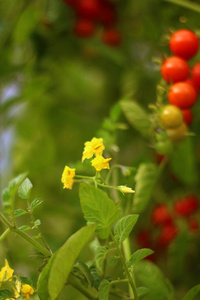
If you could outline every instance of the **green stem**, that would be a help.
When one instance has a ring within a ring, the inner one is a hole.
[[[46,256],[49,257],[51,256],[51,252],[49,251],[36,241],[24,232],[17,228],[15,228],[11,230],[13,231],[22,237],[30,243],[34,247],[40,252]]]
[[[68,283],[78,290],[79,291],[89,299],[92,300],[98,300],[98,296],[93,293],[86,288],[85,286],[81,285],[79,281],[71,274],[70,274],[68,278]]]
[[[7,228],[0,237],[0,242],[4,240],[5,238],[11,231],[9,228]]]
[[[200,13],[200,5],[196,4],[198,3],[193,3],[188,1],[182,0],[164,0],[164,1],[172,3],[183,7],[188,8],[196,12]]]
[[[126,238],[123,242],[122,244],[124,256],[126,261],[129,261],[130,257],[131,257],[131,253],[130,242],[129,238]],[[130,296],[134,296],[131,286],[129,284],[129,288]],[[134,278],[132,277],[133,278],[133,282],[134,282]]]
[[[3,223],[7,226],[9,230],[14,232],[16,233],[25,239],[40,252],[46,256],[48,257],[52,255],[51,254],[49,251],[36,241],[25,233],[16,227],[11,224],[6,218],[2,212],[0,212],[0,218]]]
[[[124,256],[119,246],[115,240],[114,235],[113,237],[112,231],[110,234],[113,241],[116,246],[118,252],[124,269],[128,280],[132,290],[134,297],[135,300],[139,300],[138,299],[136,288],[132,277],[130,273],[126,264],[126,262],[124,258]]]

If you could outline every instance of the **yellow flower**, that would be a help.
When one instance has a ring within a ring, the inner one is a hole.
[[[118,186],[119,190],[123,193],[135,193],[135,191],[130,188],[131,187],[123,186]]]
[[[11,280],[10,278],[12,277],[14,270],[10,268],[7,260],[5,258],[5,265],[2,269],[1,267],[0,276],[0,281],[5,281],[9,279],[10,280]],[[3,283],[0,283],[0,287],[2,284]]]
[[[31,296],[34,292],[34,289],[28,284],[24,284],[23,286],[22,284],[21,290],[23,294],[26,298],[26,300],[29,300],[30,298],[30,294]]]
[[[102,155],[103,151],[105,148],[103,144],[103,139],[101,138],[95,138],[95,137],[90,141],[86,141],[84,145],[85,145],[82,158],[82,163],[87,157],[87,159],[92,158],[94,154],[97,155]]]
[[[75,177],[75,169],[72,169],[67,166],[65,166],[64,171],[63,170],[61,181],[64,185],[64,187],[62,188],[72,189],[72,186],[74,182],[73,178]]]
[[[94,166],[97,171],[101,171],[103,169],[110,169],[109,165],[109,161],[113,158],[108,158],[106,159],[103,157],[99,155],[98,155],[91,161],[92,165],[93,166]]]

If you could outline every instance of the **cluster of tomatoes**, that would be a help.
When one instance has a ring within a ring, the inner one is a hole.
[[[179,233],[183,231],[186,227],[191,234],[197,234],[199,227],[198,221],[196,215],[198,211],[199,207],[199,200],[196,195],[188,195],[183,198],[177,199],[172,208],[165,204],[159,204],[154,207],[151,214],[151,228],[141,230],[137,236],[137,240],[140,247],[155,249],[155,255],[151,257],[155,259],[159,255],[160,249],[166,249],[175,239]],[[178,222],[181,220],[182,222]]]
[[[200,89],[200,62],[195,63],[191,68],[187,62],[196,55],[199,49],[199,39],[195,33],[187,29],[181,29],[174,32],[171,36],[169,42],[169,46],[170,50],[174,56],[170,56],[163,61],[161,68],[161,74],[164,80],[169,84],[168,97],[169,105],[163,108],[161,115],[161,124],[166,130],[167,134],[172,141],[182,140],[187,134],[187,127],[192,123],[192,113],[191,109],[197,99]]]
[[[96,30],[99,25],[103,28],[102,35],[102,41],[106,44],[110,46],[118,46],[121,42],[121,35],[119,31],[116,27],[116,25],[118,18],[117,11],[114,3],[113,3],[108,0],[62,0],[73,9],[76,15],[76,22],[73,30],[75,34],[79,37],[83,38],[87,38],[93,36]]]

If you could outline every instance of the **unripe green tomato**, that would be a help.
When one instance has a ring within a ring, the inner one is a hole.
[[[186,125],[183,121],[182,123],[179,127],[175,128],[169,129],[166,130],[168,136],[170,140],[174,142],[183,140],[187,135],[188,130]]]
[[[173,148],[171,141],[168,139],[164,141],[160,141],[156,143],[155,148],[156,152],[159,154],[163,155],[167,155],[171,153]]]
[[[161,123],[164,128],[174,128],[178,127],[182,124],[183,120],[183,115],[180,109],[177,107],[173,105],[168,105],[164,107],[160,115],[160,119]]]

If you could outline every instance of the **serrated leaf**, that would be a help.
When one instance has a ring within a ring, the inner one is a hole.
[[[134,265],[133,266],[146,257],[154,253],[154,251],[150,249],[146,248],[142,248],[144,249],[140,249],[134,252],[131,256],[128,262],[127,261],[128,266],[130,265]]]
[[[129,100],[125,100],[120,102],[121,108],[129,122],[135,129],[139,131],[141,135],[145,137],[149,137],[149,133],[151,125],[151,122],[149,116],[145,110],[137,103]]]
[[[90,288],[92,285],[92,276],[90,272],[90,270],[88,266],[82,262],[78,261],[80,262],[77,262],[74,266],[72,272],[73,270],[73,274],[75,272],[76,276],[78,272],[78,275],[82,275],[83,278],[84,276],[84,279],[89,285]]]
[[[167,278],[165,277],[161,271],[156,265],[149,261],[145,260],[143,260],[136,264],[134,268],[136,278],[138,282],[137,285],[141,285],[144,286],[149,289],[149,293],[145,296],[145,300],[167,300],[174,299],[174,290],[171,284]]]
[[[100,276],[98,271],[96,267],[95,266],[91,266],[90,268],[90,272],[92,277],[92,286],[95,287],[96,290],[98,290],[100,283],[102,279],[101,276]]]
[[[187,184],[193,184],[197,183],[198,178],[197,163],[197,159],[195,155],[194,154],[194,149],[192,141],[192,137],[187,137],[186,139],[176,146],[175,151],[173,151],[170,161],[170,165],[172,173],[176,176],[182,181]]]
[[[157,179],[158,169],[156,165],[152,163],[141,163],[139,167],[136,174],[135,179],[136,183],[135,187],[134,202],[134,211],[138,213],[142,212],[146,207],[151,198],[152,193]]]
[[[107,300],[109,299],[109,295],[110,283],[108,280],[104,279],[101,283],[99,287],[99,300]]]
[[[70,272],[80,252],[84,246],[92,236],[98,224],[91,224],[83,227],[70,237],[64,244],[55,254],[55,259],[49,263],[51,264],[50,269],[48,263],[44,270],[45,274],[42,280],[44,280],[47,284],[49,288],[45,291],[44,295],[48,296],[49,294],[51,300],[56,300],[66,282]],[[41,288],[45,285],[40,282],[39,285]],[[43,292],[40,290],[41,294]]]
[[[30,207],[31,211],[32,211],[44,201],[41,199],[37,199],[39,198],[35,199],[31,202]]]
[[[106,258],[108,250],[108,249],[109,248],[105,247],[102,246],[98,248],[95,256],[95,262],[98,270],[102,273],[103,271],[103,263]]]
[[[104,239],[108,237],[110,231],[113,224],[119,219],[120,215],[120,210],[116,206],[114,202],[110,199],[106,193],[99,189],[91,185],[82,183],[80,186],[79,193],[80,198],[81,206],[85,219],[90,223],[98,223],[97,231],[99,232],[100,238]]]
[[[30,178],[26,178],[19,187],[18,192],[19,196],[23,199],[29,199],[30,193],[33,186],[30,180],[28,179]]]
[[[200,284],[197,285],[191,288],[188,292],[184,297],[183,300],[192,300],[200,291]]]
[[[23,225],[18,228],[22,231],[30,230],[31,228],[31,227],[27,225]]]
[[[115,238],[117,242],[121,243],[128,237],[132,230],[138,219],[139,215],[128,215],[119,220],[115,226],[114,231]]]
[[[14,217],[16,218],[27,213],[25,210],[21,209],[18,209],[14,211]]]

